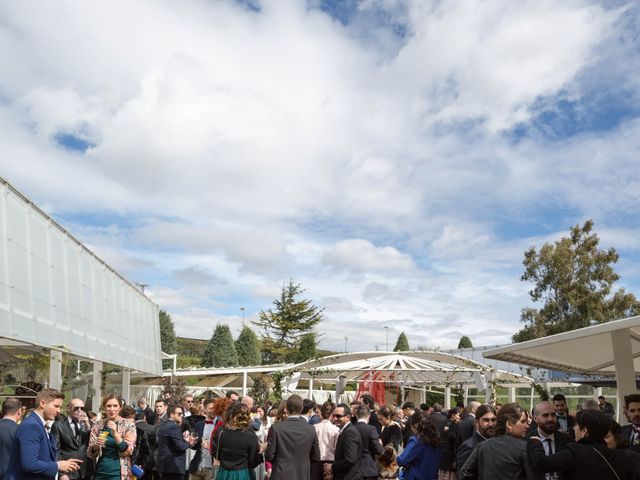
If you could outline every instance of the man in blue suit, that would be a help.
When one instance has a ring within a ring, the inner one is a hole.
[[[170,405],[167,410],[168,420],[159,427],[157,434],[157,462],[156,469],[163,480],[183,480],[186,470],[186,450],[194,446],[197,440],[194,436],[189,436],[186,441],[180,426],[183,419],[183,409],[181,405]]]
[[[55,389],[44,389],[37,393],[36,402],[36,408],[18,427],[15,434],[10,457],[6,480],[54,480],[58,472],[63,473],[73,472],[79,469],[82,461],[75,459],[56,461],[57,457],[55,442],[45,426],[47,422],[52,422],[61,411],[64,395]]]
[[[6,398],[2,405],[2,418],[0,421],[0,480],[3,480],[7,471],[14,437],[21,417],[22,409],[22,402],[15,398]]]

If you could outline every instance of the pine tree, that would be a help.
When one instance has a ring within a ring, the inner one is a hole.
[[[323,310],[317,307],[309,300],[299,300],[298,296],[305,291],[302,287],[291,280],[287,285],[283,285],[280,299],[273,300],[274,309],[259,312],[259,319],[253,323],[263,329],[262,340],[263,361],[267,363],[286,362],[295,361],[302,337],[306,334],[312,333],[314,328],[323,318]]]
[[[244,326],[235,343],[235,347],[237,352],[239,364],[241,366],[255,366],[261,364],[261,356],[258,339],[257,337],[250,327]]]
[[[459,341],[458,348],[457,346],[458,349],[471,348],[473,347],[471,339],[467,336],[462,336]]]
[[[296,361],[300,363],[304,362],[311,359],[315,358],[317,354],[316,347],[316,337],[314,333],[309,333],[304,335],[301,339]]]
[[[202,365],[206,367],[233,367],[238,366],[238,356],[235,347],[232,335],[228,326],[218,324],[204,352],[202,360]]]
[[[403,331],[399,336],[397,340],[396,344],[393,350],[395,352],[409,351],[410,349],[407,337]]]
[[[168,354],[176,354],[177,344],[174,326],[171,316],[165,310],[161,309],[159,313],[159,321],[161,345],[161,351]],[[163,360],[163,368],[172,368],[172,360]]]

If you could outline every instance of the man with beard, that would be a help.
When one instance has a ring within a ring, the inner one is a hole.
[[[186,450],[194,447],[197,440],[194,436],[190,436],[184,435],[180,426],[183,420],[183,407],[180,405],[172,405],[167,408],[168,419],[159,426],[157,433],[157,459],[156,470],[160,475],[162,480],[183,480],[186,470]]]
[[[567,433],[573,440],[575,436],[573,428],[575,424],[575,418],[568,414],[568,410],[566,398],[563,394],[555,394],[552,400],[556,412],[556,416],[558,425],[558,430]]]
[[[537,427],[528,432],[527,437],[529,439],[533,437],[539,439],[542,443],[546,456],[551,455],[563,449],[572,441],[569,435],[559,431],[555,407],[549,402],[544,401],[537,403],[534,407],[534,417]],[[539,473],[539,479],[550,480],[556,480],[562,478],[561,472],[551,472],[549,473]]]
[[[475,409],[475,416],[476,430],[472,435],[459,446],[456,459],[456,464],[458,472],[458,477],[460,477],[460,470],[477,445],[487,439],[495,436],[495,429],[497,421],[496,409],[492,406],[487,404],[482,404]]]

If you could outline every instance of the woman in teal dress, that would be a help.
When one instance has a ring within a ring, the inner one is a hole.
[[[246,429],[252,420],[248,407],[244,404],[238,402],[232,406],[230,423],[223,429],[219,429],[212,445],[213,456],[221,462],[217,472],[216,480],[254,480],[254,475],[253,469],[264,461],[258,439],[254,432]]]
[[[124,419],[119,415],[122,403],[120,397],[114,394],[109,394],[101,401],[104,412],[103,419],[95,423],[92,427],[87,454],[90,458],[96,459],[96,465],[95,480],[127,480],[131,474],[131,467],[130,456],[136,443],[136,431],[135,424],[130,420]]]

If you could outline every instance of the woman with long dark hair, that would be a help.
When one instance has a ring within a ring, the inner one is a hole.
[[[438,480],[438,469],[440,453],[438,432],[430,418],[420,411],[413,413],[410,419],[413,434],[410,438],[402,454],[396,458],[398,465],[403,467],[404,471],[403,480]]]
[[[528,428],[526,412],[516,403],[502,405],[497,414],[496,436],[480,443],[475,449],[462,467],[460,480],[474,479],[481,480],[528,480],[536,478],[527,455],[527,443],[524,438]]]

